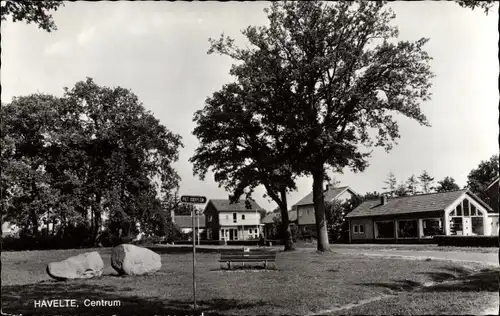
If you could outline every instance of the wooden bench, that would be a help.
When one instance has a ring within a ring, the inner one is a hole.
[[[256,262],[264,264],[264,268],[267,269],[267,262],[275,262],[276,258],[276,253],[259,249],[249,249],[247,252],[243,249],[239,251],[236,250],[228,253],[222,253],[220,259],[217,261],[227,263],[229,269],[231,269],[231,263],[242,263],[244,267],[245,262],[252,263],[256,263]]]

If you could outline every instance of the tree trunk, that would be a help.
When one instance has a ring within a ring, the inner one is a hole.
[[[99,233],[101,215],[100,208],[101,199],[101,195],[96,193],[96,197],[95,204],[92,209],[93,217],[93,222],[92,239],[94,242],[94,244],[97,244],[97,240]]]
[[[32,232],[33,236],[38,236],[38,218],[36,212],[32,210],[31,213],[31,214]]]
[[[283,239],[284,245],[285,246],[284,251],[291,251],[295,249],[294,246],[292,235],[290,227],[290,223],[288,214],[287,203],[286,192],[286,188],[282,188],[280,191],[281,198],[282,204],[281,202],[280,208],[282,220],[281,231],[281,235]]]
[[[317,250],[323,252],[330,251],[328,236],[327,225],[325,213],[324,197],[323,192],[324,168],[322,164],[313,174],[313,200],[315,212],[315,216],[317,237]]]

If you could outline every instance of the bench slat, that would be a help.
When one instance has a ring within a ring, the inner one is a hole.
[[[218,260],[221,261],[226,262],[239,260],[244,261],[274,261],[277,259],[275,258],[222,258]]]
[[[247,256],[229,255],[224,255],[220,257],[223,258],[276,258],[276,256],[268,255],[251,256]]]
[[[219,259],[219,262],[237,261],[239,260],[242,261],[246,262],[246,261],[250,262],[251,261],[259,262],[264,261],[276,261],[276,259],[274,258],[261,258],[257,259],[239,258],[235,258],[231,259]]]
[[[221,255],[236,255],[243,256],[243,255],[247,256],[251,256],[268,255],[274,256],[277,254],[275,253],[221,253]]]

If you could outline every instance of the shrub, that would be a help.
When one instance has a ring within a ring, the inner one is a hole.
[[[120,237],[109,230],[105,230],[99,235],[98,239],[98,243],[103,247],[115,247],[121,244],[127,243],[131,243],[135,238],[135,236],[131,235],[127,235]]]
[[[469,247],[499,247],[499,240],[498,236],[457,236],[434,236],[434,240],[437,242],[438,246],[448,246]]]
[[[200,240],[200,245],[223,245],[225,244],[223,240]],[[174,244],[179,245],[192,245],[192,241],[180,240],[176,241],[174,241]]]
[[[283,245],[283,240],[279,239],[267,239],[266,238],[265,243],[266,246],[270,246],[272,244],[273,246],[278,245]]]
[[[257,246],[259,241],[259,240],[232,240],[228,241],[227,240],[227,245],[234,245],[251,246]]]
[[[157,245],[161,243],[165,240],[165,237],[155,236],[148,236],[143,238],[142,238],[139,240],[132,241],[131,243],[135,245],[146,246],[152,246]]]
[[[61,229],[54,235],[48,234],[48,230],[42,230],[42,232],[34,236],[31,231],[20,231],[19,234],[12,235],[2,238],[2,250],[10,250],[14,251],[33,250],[66,249],[85,248],[93,246],[89,227],[85,225],[70,225],[62,229]]]

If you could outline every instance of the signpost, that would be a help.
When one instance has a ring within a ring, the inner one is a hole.
[[[193,248],[193,307],[195,311],[197,307],[196,302],[196,286],[195,271],[196,259],[195,255],[196,251],[196,230],[195,221],[196,209],[192,209],[192,227],[193,233],[192,237],[193,243],[192,242]],[[207,201],[206,197],[202,196],[181,196],[181,202],[185,203],[194,204],[203,204]]]

